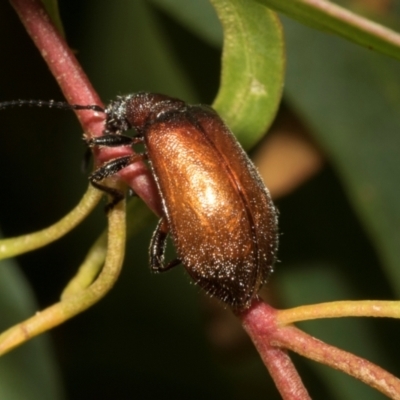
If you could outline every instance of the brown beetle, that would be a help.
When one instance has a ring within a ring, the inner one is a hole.
[[[150,264],[153,271],[160,272],[182,263],[193,280],[208,293],[237,309],[244,309],[248,307],[261,286],[272,272],[277,250],[277,213],[270,196],[256,169],[231,132],[213,109],[202,105],[189,105],[180,100],[157,94],[139,93],[118,98],[106,108],[106,128],[103,136],[88,140],[89,146],[118,146],[144,142],[148,158],[162,201],[164,214],[155,230],[150,247]],[[105,190],[118,198],[114,190],[105,188],[98,182],[132,163],[132,156],[127,156],[110,161],[94,172],[89,178],[95,186]],[[163,265],[167,233],[171,234],[179,259]],[[132,138],[120,134],[133,127],[138,135]]]

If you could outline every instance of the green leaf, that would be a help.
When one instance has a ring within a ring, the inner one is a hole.
[[[0,398],[10,400],[47,400],[63,399],[61,384],[58,368],[55,363],[50,344],[45,334],[32,340],[0,358]],[[0,261],[0,330],[2,331],[31,316],[38,310],[30,288],[15,263],[10,260]]]
[[[312,129],[316,138],[325,150],[341,179],[350,200],[368,232],[379,254],[390,282],[400,296],[400,209],[399,192],[400,160],[399,156],[400,142],[400,98],[399,63],[392,59],[371,52],[335,37],[317,32],[293,22],[285,20],[288,54],[288,69],[286,85],[287,99]],[[346,230],[346,221],[343,221],[343,230]]]
[[[150,1],[156,5],[178,21],[186,28],[212,45],[220,47],[222,44],[222,39],[223,37],[221,27],[218,19],[213,8],[210,4],[208,0],[193,0],[189,1],[185,0],[152,0]]]
[[[398,59],[400,59],[400,35],[396,32],[384,27],[334,4],[329,1],[321,0],[257,0],[258,2],[283,13],[305,24],[325,31],[329,31],[344,37],[349,40],[366,47],[380,52]]]
[[[60,33],[65,37],[65,34],[62,22],[59,11],[58,1],[56,0],[41,0],[47,12]]]
[[[260,4],[246,0],[211,0],[223,25],[224,37],[221,84],[217,97],[214,102],[213,106],[223,117],[232,130],[238,137],[245,148],[250,148],[263,135],[274,119],[281,98],[285,63],[283,37],[281,26],[276,14]]]
[[[254,1],[234,0],[211,0],[223,27],[224,44],[223,51],[221,83],[217,97],[214,102],[213,107],[218,111],[246,149],[250,148],[263,136],[273,120],[280,102],[282,93],[285,64],[283,35],[280,22],[276,14]],[[202,0],[195,0],[190,2],[179,0],[151,0],[158,6],[197,35],[214,45],[219,45],[221,41],[221,32],[208,1]]]

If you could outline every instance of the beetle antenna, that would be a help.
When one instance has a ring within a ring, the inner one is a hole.
[[[66,110],[89,110],[101,112],[105,112],[104,108],[97,105],[86,105],[70,104],[66,102],[62,101],[56,101],[52,100],[48,101],[36,100],[24,100],[18,99],[20,100],[14,100],[10,101],[0,102],[0,110],[13,107],[20,107],[24,106],[35,107],[41,107],[54,108]]]

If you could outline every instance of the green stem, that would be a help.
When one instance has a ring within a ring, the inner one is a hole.
[[[89,188],[77,206],[68,214],[56,223],[49,227],[33,233],[17,237],[0,240],[0,259],[8,258],[40,248],[58,239],[63,236],[79,224],[82,220],[88,216],[98,203],[103,195],[103,193],[89,185]]]
[[[12,327],[0,335],[0,356],[33,337],[62,323],[90,307],[101,299],[112,287],[118,278],[124,258],[126,235],[126,226],[125,201],[121,201],[109,214],[107,254],[104,266],[97,279],[92,285],[85,289],[65,298],[59,302],[36,314],[32,317]]]
[[[277,315],[277,321],[279,325],[285,325],[301,321],[325,318],[356,317],[377,317],[400,318],[400,302],[396,301],[379,301],[368,300],[364,301],[342,301],[325,303],[302,306],[284,310],[280,310]]]
[[[72,278],[64,289],[61,296],[61,300],[64,300],[87,288],[92,284],[102,267],[107,255],[107,231],[104,231],[93,244],[83,262],[80,266],[76,275]]]
[[[319,29],[332,32],[358,44],[377,51],[400,60],[400,35],[394,31],[351,12],[326,0],[255,0],[260,3],[272,9],[283,13],[303,23]]]
[[[70,281],[64,289],[61,297],[63,300],[88,287],[94,280],[103,266],[107,251],[107,233],[105,230],[98,238],[92,246],[75,276]],[[127,206],[127,238],[135,234],[146,226],[148,223],[154,216],[146,205],[142,202],[131,200]]]

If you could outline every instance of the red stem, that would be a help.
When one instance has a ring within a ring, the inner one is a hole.
[[[276,321],[276,317],[277,311],[268,305],[258,300],[256,300],[250,308],[241,314],[239,316],[245,329],[251,338],[257,349],[265,365],[269,371],[281,395],[284,400],[307,400],[311,399],[296,369],[286,351],[278,347],[271,340],[278,328]]]
[[[104,106],[88,79],[71,50],[53,24],[39,0],[11,0],[11,3],[18,14],[28,33],[36,45],[58,83],[67,101],[71,104],[96,104]],[[96,115],[91,111],[77,111],[76,113],[83,127],[88,134],[97,136],[102,134],[104,117]]]
[[[41,53],[58,83],[65,97],[70,104],[95,104],[104,106],[85,74],[75,56],[53,24],[46,11],[39,0],[11,0],[12,5],[18,14],[28,33]],[[161,215],[162,211],[160,200],[154,180],[143,162],[136,162],[118,173],[118,176],[126,182],[147,204],[156,214]],[[76,111],[79,120],[87,136],[98,136],[102,134],[104,123],[104,115],[91,111]],[[123,155],[133,154],[129,147],[120,147],[118,148],[104,148],[94,151],[95,163],[99,165],[107,161]]]
[[[380,391],[390,398],[400,400],[400,380],[380,367],[360,357],[325,343],[290,325],[280,325],[278,316],[279,311],[260,301],[256,300],[250,309],[242,313],[239,317],[258,350],[264,362],[274,379],[278,388],[284,399],[309,399],[308,395],[293,365],[283,349],[288,349],[308,358],[327,365],[348,374]]]
[[[374,388],[380,391],[390,398],[400,400],[400,380],[396,377],[375,364],[367,360],[331,345],[325,343],[309,335],[293,326],[284,326],[275,332],[273,341],[276,346],[284,347],[315,361],[322,363],[348,374]]]

